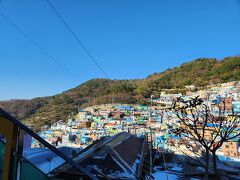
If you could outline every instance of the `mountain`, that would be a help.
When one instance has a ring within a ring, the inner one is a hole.
[[[236,80],[240,80],[240,57],[227,57],[220,61],[215,59],[203,58],[182,64],[181,66],[172,68],[160,73],[155,73],[144,79],[134,80],[122,80],[100,79],[92,79],[74,88],[59,94],[49,97],[35,98],[31,100],[13,100],[0,102],[0,107],[11,113],[14,116],[19,119],[24,121],[28,125],[33,126],[37,128],[43,125],[51,123],[61,119],[65,119],[77,112],[78,107],[86,107],[95,104],[112,103],[110,102],[123,103],[143,103],[145,98],[150,96],[152,94],[158,95],[164,89],[172,89],[177,92],[180,91],[184,91],[184,86],[189,85],[194,85],[197,87],[204,87],[210,84],[222,83]]]

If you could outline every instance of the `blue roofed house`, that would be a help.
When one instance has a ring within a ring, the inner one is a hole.
[[[232,104],[234,114],[235,113],[240,113],[240,101],[233,101]]]

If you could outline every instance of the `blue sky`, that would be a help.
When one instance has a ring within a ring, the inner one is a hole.
[[[184,62],[203,57],[214,57],[220,59],[228,56],[239,55],[240,49],[240,0],[234,0],[154,0],[50,0],[91,52],[111,79],[143,78],[155,72],[159,72],[172,67],[177,66]],[[44,0],[0,0],[0,11],[13,21],[24,31],[35,40],[46,50],[59,60],[70,71],[78,77],[76,78],[56,64],[11,26],[0,15],[0,60],[1,64],[0,79],[0,100],[29,98],[56,94],[76,86],[87,80],[94,78],[100,78],[104,76],[62,24]]]

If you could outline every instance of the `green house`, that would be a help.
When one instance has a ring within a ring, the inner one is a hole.
[[[144,111],[148,110],[148,106],[142,105],[140,105],[136,107],[138,108],[136,109],[140,110],[144,110]]]
[[[138,117],[137,120],[137,124],[141,125],[139,124],[145,124],[143,117]]]

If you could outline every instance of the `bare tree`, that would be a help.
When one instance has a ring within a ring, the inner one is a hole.
[[[221,103],[217,105],[216,106],[215,110],[218,112],[214,114],[210,112],[209,115],[209,122],[210,122],[212,126],[211,132],[211,145],[210,152],[212,153],[213,157],[213,162],[214,174],[217,174],[216,152],[223,144],[225,142],[229,142],[234,140],[239,141],[240,133],[239,127],[240,121],[240,117],[238,113],[234,112],[234,110],[232,106],[228,106],[226,100],[227,102],[227,98],[223,98],[219,97]]]
[[[209,169],[209,154],[212,154],[213,158],[213,166],[214,174],[217,178],[218,173],[217,170],[217,163],[216,152],[224,143],[240,137],[240,133],[238,127],[240,120],[239,116],[231,110],[231,113],[229,110],[227,111],[226,105],[223,99],[221,99],[221,104],[217,105],[213,108],[208,106],[204,104],[202,98],[197,97],[187,101],[184,101],[180,99],[176,102],[173,103],[172,109],[178,122],[175,125],[172,130],[174,134],[180,136],[187,148],[194,154],[198,157],[198,154],[204,151],[205,157],[205,161],[204,165],[205,169],[205,178],[208,179]],[[194,152],[194,148],[196,151],[197,147],[199,150]]]

